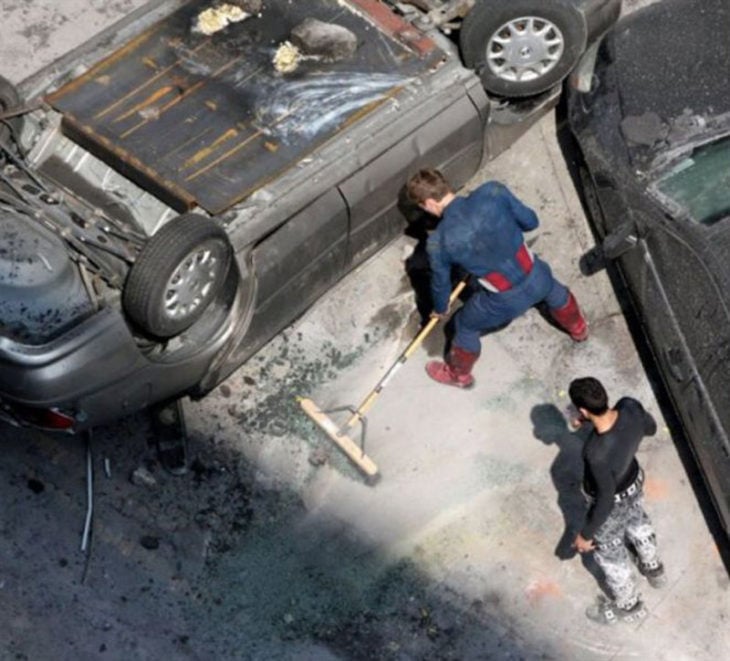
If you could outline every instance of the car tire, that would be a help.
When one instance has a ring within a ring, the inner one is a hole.
[[[194,213],[187,213],[169,222],[150,238],[133,265],[127,278],[123,294],[123,306],[128,316],[145,332],[159,338],[167,338],[180,334],[202,316],[208,306],[218,295],[231,265],[233,251],[225,230],[213,219]]]
[[[10,109],[21,105],[21,100],[16,87],[4,77],[0,76],[0,113]],[[13,145],[11,138],[19,136],[23,126],[23,116],[18,116],[3,120],[0,120],[0,142],[7,145]]]
[[[498,96],[521,97],[539,94],[561,82],[575,66],[585,48],[587,36],[584,20],[576,8],[559,2],[547,3],[543,0],[479,0],[463,20],[459,36],[462,56],[466,65],[478,72],[486,91]]]

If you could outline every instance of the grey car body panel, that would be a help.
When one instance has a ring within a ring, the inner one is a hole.
[[[513,109],[510,117],[488,99],[477,76],[459,63],[454,43],[436,31],[428,34],[443,52],[442,62],[410,80],[394,97],[349,127],[218,218],[226,229],[237,258],[222,299],[214,303],[208,313],[180,336],[161,344],[148,341],[130,326],[113,297],[111,302],[50,342],[35,347],[4,339],[0,343],[0,408],[17,403],[79,412],[77,429],[107,421],[165,398],[183,394],[199,395],[209,390],[335,282],[405,228],[397,207],[397,192],[407,175],[420,165],[433,165],[443,168],[458,186],[465,182],[485,160],[508,144],[556,103],[557,91]],[[161,18],[185,3],[156,0],[21,84],[25,97],[42,95],[65,84]],[[58,148],[55,170],[68,185],[69,173],[83,170],[81,161],[74,161],[62,143],[35,151],[40,171]],[[28,118],[30,124],[53,124],[57,119],[44,108]],[[164,209],[155,211],[155,222],[175,222]],[[321,229],[321,235],[306,237],[313,225]],[[110,170],[99,175],[102,180],[117,175]],[[72,185],[80,192],[90,185],[77,182]]]
[[[597,2],[593,0],[572,0],[573,4],[577,7],[583,16],[585,21],[587,34],[587,40],[589,43],[595,41],[606,32],[607,28],[615,23],[620,15],[622,0],[600,0]]]
[[[720,0],[664,1],[637,13],[618,27],[603,47],[597,64],[594,91],[588,94],[569,94],[569,121],[590,174],[589,191],[595,201],[591,213],[598,237],[604,237],[630,221],[637,239],[636,248],[623,253],[617,261],[650,344],[657,365],[726,531],[730,531],[730,392],[726,367],[730,358],[730,276],[727,259],[730,240],[727,217],[708,227],[691,221],[664,205],[652,193],[652,182],[680,153],[689,154],[693,144],[730,134],[727,60],[730,55],[728,40],[704,40],[707,30],[724,23],[730,30],[730,8]],[[664,75],[668,66],[674,73],[669,86]],[[673,48],[678,34],[682,34],[682,49]]]
[[[2,322],[2,333],[5,337],[19,341],[28,341],[40,336],[50,338],[60,333],[73,322],[90,314],[93,308],[82,282],[79,272],[67,258],[63,241],[50,230],[19,213],[0,214],[0,307],[0,318]]]

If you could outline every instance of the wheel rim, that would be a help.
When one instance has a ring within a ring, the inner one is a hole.
[[[178,321],[194,315],[207,301],[219,276],[223,263],[223,250],[218,242],[209,242],[199,246],[187,255],[170,277],[165,290],[164,311],[168,319]]]
[[[488,42],[486,50],[486,62],[491,72],[500,79],[512,82],[524,82],[536,80],[544,76],[556,66],[563,55],[565,44],[562,33],[555,24],[545,19],[536,17],[521,17],[507,22],[496,31]]]

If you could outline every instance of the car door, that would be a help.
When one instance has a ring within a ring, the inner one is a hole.
[[[251,256],[256,292],[251,323],[245,333],[245,342],[231,360],[241,361],[297,316],[342,277],[346,265],[348,216],[344,201],[336,188],[332,188],[293,216],[256,246]]]
[[[634,211],[640,236],[636,250],[628,251],[621,259],[621,265],[627,277],[655,352],[659,366],[687,432],[691,448],[699,464],[725,528],[730,530],[730,443],[727,436],[730,426],[730,376],[727,367],[730,357],[730,315],[716,276],[712,270],[712,260],[706,249],[708,228],[688,225],[687,221]]]
[[[402,232],[405,227],[403,215],[398,207],[399,196],[409,176],[418,167],[430,166],[441,169],[455,186],[460,186],[475,173],[481,163],[484,147],[484,118],[463,88],[455,87],[461,94],[429,119],[414,127],[412,122],[399,139],[390,139],[390,147],[379,152],[360,169],[341,183],[339,187],[348,204],[350,215],[349,262],[353,266],[365,260],[387,241]]]
[[[678,395],[679,408],[686,424],[692,447],[707,481],[726,528],[730,529],[730,443],[727,438],[730,427],[730,375],[727,370],[730,353],[730,318],[725,297],[719,287],[717,275],[712,271],[713,260],[703,239],[717,229],[700,226],[682,226],[689,221],[666,218],[646,237],[647,259],[651,274],[663,291],[671,311],[671,317],[680,338],[670,339],[661,346],[660,355],[664,370]]]

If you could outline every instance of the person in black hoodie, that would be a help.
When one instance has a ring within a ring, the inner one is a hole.
[[[580,421],[592,424],[593,428],[583,450],[584,472],[583,487],[589,506],[585,522],[573,545],[581,553],[593,552],[595,560],[605,574],[606,582],[612,593],[612,600],[600,599],[585,612],[589,618],[600,623],[633,622],[645,617],[646,610],[640,598],[630,560],[630,550],[636,555],[639,569],[653,587],[660,587],[665,581],[664,567],[659,558],[654,528],[643,507],[643,491],[644,473],[635,456],[642,438],[656,434],[657,426],[653,418],[635,398],[623,397],[611,409],[605,387],[593,376],[572,380],[568,395],[581,416]]]

